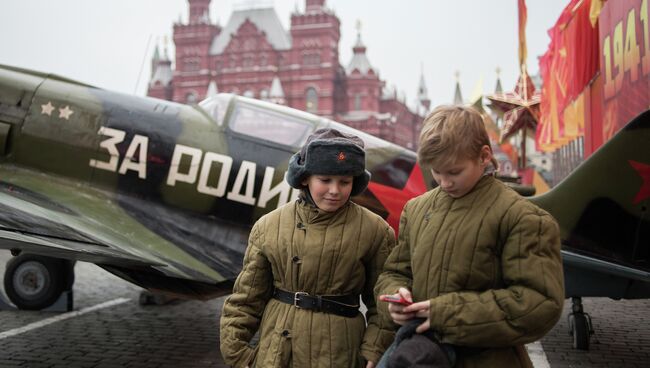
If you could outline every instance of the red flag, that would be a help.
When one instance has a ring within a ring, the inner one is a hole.
[[[541,121],[538,125],[538,130],[536,135],[537,147],[545,151],[551,151],[564,144],[569,140],[574,139],[576,135],[581,135],[582,131],[577,123],[584,122],[584,97],[580,100],[582,94],[599,68],[598,29],[593,27],[590,21],[589,14],[591,0],[572,0],[565,8],[553,28],[548,31],[551,41],[547,52],[540,59],[540,73],[543,80],[541,110]],[[564,121],[567,116],[570,121]]]
[[[519,31],[519,62],[522,73],[525,73],[525,68],[527,56],[527,52],[526,37],[525,31],[527,20],[527,8],[524,0],[518,0],[518,17],[519,21],[518,25]]]

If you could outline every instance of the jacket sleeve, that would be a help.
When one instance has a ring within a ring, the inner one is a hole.
[[[411,246],[409,241],[409,237],[407,224],[409,201],[405,206],[402,212],[400,219],[398,239],[397,245],[390,253],[384,265],[383,271],[379,277],[375,289],[375,297],[384,294],[395,294],[400,287],[404,287],[411,289],[413,280],[411,265]],[[379,303],[384,307],[379,309],[381,313],[385,312],[380,309],[385,309],[386,314],[388,313],[386,303]]]
[[[367,361],[371,361],[377,363],[386,349],[391,344],[394,337],[393,327],[389,324],[378,315],[376,300],[373,291],[377,279],[390,252],[395,247],[395,235],[393,229],[381,219],[375,237],[379,243],[379,247],[373,247],[376,251],[373,257],[369,260],[365,266],[366,270],[366,280],[364,289],[362,293],[362,299],[367,308],[366,316],[367,322],[367,327],[365,331],[361,348],[361,354]]]
[[[431,299],[430,318],[431,328],[441,334],[444,342],[467,346],[486,347],[500,347],[520,345],[538,340],[553,327],[561,315],[564,297],[563,271],[560,250],[559,226],[551,216],[538,210],[539,212],[528,211],[516,216],[506,214],[503,224],[507,230],[501,239],[505,239],[501,256],[501,269],[504,288],[487,290],[483,292],[453,292]]]
[[[255,353],[255,349],[248,344],[257,331],[266,305],[272,294],[272,273],[270,263],[262,252],[258,243],[260,235],[259,229],[259,223],[256,223],[251,232],[243,263],[243,268],[237,278],[231,295],[224,303],[220,323],[220,347],[225,363],[235,367],[245,367],[252,363]]]

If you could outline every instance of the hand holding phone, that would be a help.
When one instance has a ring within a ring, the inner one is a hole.
[[[412,304],[413,303],[409,301],[402,297],[401,295],[396,294],[394,295],[381,295],[379,296],[379,300],[392,303],[396,303],[401,304],[405,306]]]

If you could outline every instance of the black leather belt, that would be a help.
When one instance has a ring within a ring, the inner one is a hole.
[[[275,288],[274,290],[273,297],[278,300],[285,303],[290,304],[299,309],[305,309],[334,314],[346,317],[355,317],[359,312],[359,299],[358,295],[345,295],[329,296],[311,295],[305,292],[291,292]]]

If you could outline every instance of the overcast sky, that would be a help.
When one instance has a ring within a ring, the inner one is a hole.
[[[432,105],[452,102],[455,82],[454,71],[459,71],[463,95],[467,100],[482,77],[484,93],[492,93],[496,82],[495,68],[500,67],[503,89],[512,89],[518,75],[517,58],[517,0],[329,0],[325,3],[336,12],[341,22],[340,56],[345,67],[350,60],[356,36],[356,20],[362,21],[362,36],[370,62],[379,72],[380,78],[405,93],[409,101],[415,99],[422,65]],[[0,63],[55,73],[100,87],[145,96],[151,58],[157,38],[160,45],[165,34],[170,40],[173,22],[187,22],[188,11],[187,0],[11,0],[0,4]],[[532,75],[538,72],[538,57],[546,51],[549,41],[547,30],[552,27],[568,0],[528,0],[528,67]],[[284,25],[288,30],[291,14],[295,9],[304,10],[304,0],[214,0],[211,4],[210,20],[224,27],[233,9],[252,4],[272,4]]]

